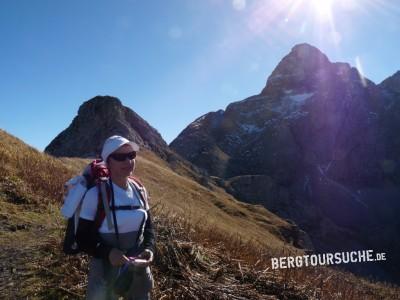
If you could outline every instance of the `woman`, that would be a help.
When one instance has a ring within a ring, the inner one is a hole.
[[[139,149],[138,145],[120,136],[112,136],[105,141],[102,151],[102,159],[106,162],[110,175],[108,182],[108,194],[111,198],[109,213],[98,226],[94,226],[99,203],[99,192],[96,186],[88,190],[83,200],[78,227],[77,238],[79,247],[92,256],[88,278],[87,299],[119,299],[112,288],[122,270],[128,269],[133,278],[129,277],[129,284],[124,299],[150,299],[150,291],[153,286],[153,281],[149,266],[153,260],[155,241],[153,228],[147,200],[147,191],[136,181],[131,176],[135,168],[135,161],[136,153]],[[130,257],[140,258],[140,264],[133,263]]]

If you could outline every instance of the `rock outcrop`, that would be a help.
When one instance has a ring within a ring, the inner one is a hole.
[[[116,134],[121,135],[137,143],[142,147],[149,149],[157,153],[161,156],[166,156],[168,146],[156,129],[152,127],[143,119],[131,109],[122,105],[121,101],[117,98],[108,96],[98,96],[83,103],[78,110],[78,114],[74,119],[68,128],[63,131],[45,148],[45,152],[57,156],[80,157],[94,157],[99,155],[105,139],[110,136]]]

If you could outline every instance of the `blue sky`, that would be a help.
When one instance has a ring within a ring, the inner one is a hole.
[[[97,95],[111,95],[119,98],[125,106],[130,107],[157,129],[169,144],[191,121],[208,112],[223,109],[229,104],[260,92],[274,68],[295,44],[306,42],[316,46],[328,56],[331,61],[344,61],[360,68],[364,75],[377,84],[400,69],[400,1],[392,0],[268,0],[261,1],[237,0],[211,0],[139,1],[131,0],[109,1],[1,0],[0,5],[0,102],[0,127],[41,151],[60,132],[68,127],[83,102]]]

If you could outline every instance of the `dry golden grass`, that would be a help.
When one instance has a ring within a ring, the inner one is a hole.
[[[55,200],[61,199],[63,184],[66,178],[70,177],[75,171],[57,159],[42,153],[33,148],[29,147],[20,140],[8,134],[0,129],[0,176],[2,184],[17,185],[20,192],[28,191],[32,191],[34,195],[41,198],[38,204],[46,204],[50,201],[54,203]]]
[[[194,181],[186,177],[179,175],[171,170],[166,163],[150,152],[145,151],[138,157],[136,174],[140,177],[149,191],[152,200],[151,205],[162,205],[167,209],[172,211],[177,217],[183,217],[188,220],[193,224],[204,223],[216,229],[236,236],[244,240],[251,240],[269,248],[274,248],[278,249],[287,248],[294,250],[293,247],[285,242],[280,234],[279,229],[283,227],[291,227],[288,223],[270,212],[261,206],[249,205],[236,200],[222,189],[216,186],[212,186],[212,190],[208,189]]]
[[[157,281],[155,292],[156,298],[169,299],[371,299],[398,299],[400,289],[393,286],[366,281],[346,272],[324,267],[278,270],[271,270],[269,258],[288,254],[285,250],[281,252],[263,247],[257,247],[251,242],[246,242],[219,231],[211,231],[206,227],[194,226],[184,219],[179,219],[163,213],[156,220],[157,228],[161,239],[158,246],[157,268],[155,269]],[[174,276],[163,276],[170,273]]]
[[[175,174],[166,163],[150,152],[143,151],[138,158],[137,173],[151,193],[153,211],[158,239],[156,262],[153,268],[156,281],[156,287],[153,294],[155,299],[397,299],[400,289],[379,283],[372,283],[349,274],[329,268],[307,268],[283,271],[270,269],[270,258],[300,251],[285,243],[279,229],[289,226],[286,222],[259,206],[248,205],[237,201],[222,190],[214,186],[210,190],[186,177]],[[0,295],[6,299],[76,299],[83,298],[86,286],[87,256],[66,257],[60,251],[64,222],[59,213],[63,183],[83,168],[89,160],[75,159],[57,159],[34,150],[4,131],[0,131],[0,267],[2,271],[0,277]]]

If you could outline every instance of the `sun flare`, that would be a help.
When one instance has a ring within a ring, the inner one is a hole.
[[[331,16],[332,12],[332,10],[333,0],[311,0],[311,4],[317,16],[320,17],[325,18]]]

